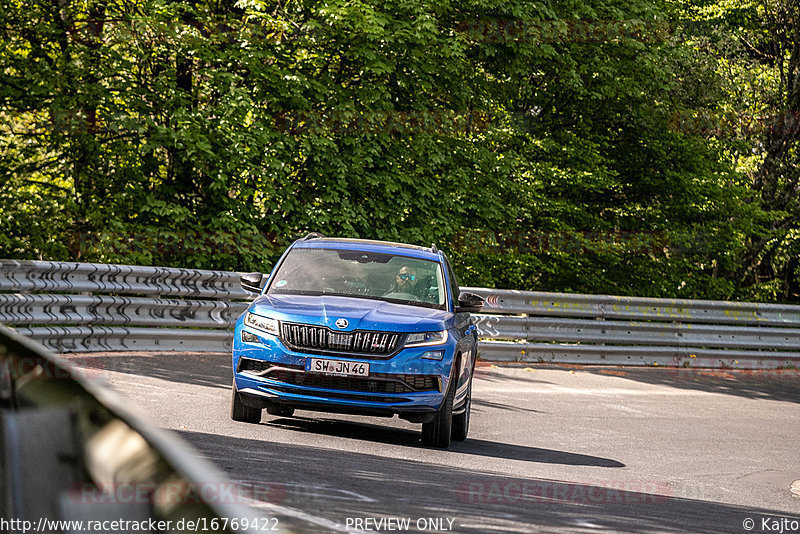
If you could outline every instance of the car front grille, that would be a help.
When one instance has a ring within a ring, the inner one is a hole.
[[[366,355],[376,357],[391,355],[396,349],[401,336],[399,333],[391,332],[368,331],[336,332],[326,327],[313,325],[290,323],[281,323],[281,341],[289,348],[299,351],[329,353],[328,352]]]
[[[434,375],[375,373],[367,377],[351,377],[331,376],[306,372],[302,366],[296,365],[288,365],[247,358],[240,358],[238,372],[249,372],[268,379],[297,386],[314,388],[375,393],[406,393],[432,391],[439,391],[439,377]]]

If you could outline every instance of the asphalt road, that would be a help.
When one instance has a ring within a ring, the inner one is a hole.
[[[228,354],[170,353],[71,355],[90,375],[132,399],[157,425],[174,430],[243,486],[243,494],[266,513],[277,514],[286,528],[314,532],[671,532],[749,532],[767,532],[800,532],[800,499],[789,490],[800,477],[800,372],[739,372],[649,368],[479,367],[474,388],[470,438],[444,451],[422,447],[418,426],[398,420],[297,412],[295,418],[276,418],[265,413],[259,426],[233,422],[229,417],[231,372]]]

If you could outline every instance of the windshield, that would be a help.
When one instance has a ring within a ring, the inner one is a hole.
[[[293,248],[284,259],[275,275],[270,279],[267,294],[328,295],[375,299],[440,309],[446,309],[446,293],[441,266],[439,262],[392,254],[350,250]]]

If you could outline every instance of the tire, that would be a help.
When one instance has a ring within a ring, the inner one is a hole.
[[[465,401],[464,412],[453,416],[451,439],[457,441],[465,441],[467,438],[469,427],[471,403],[472,377],[470,380]]]
[[[422,441],[425,446],[441,448],[448,448],[451,442],[451,438],[453,419],[452,411],[455,392],[455,384],[457,379],[455,377],[450,380],[448,391],[442,405],[432,421],[429,423],[423,423],[422,428]]]
[[[259,423],[261,419],[261,409],[245,405],[242,401],[236,387],[235,381],[234,379],[231,389],[232,393],[231,400],[231,418],[235,421],[250,423],[255,424]]]

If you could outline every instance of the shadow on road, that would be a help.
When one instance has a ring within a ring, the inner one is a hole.
[[[489,401],[472,397],[472,410],[479,410],[482,408],[490,408],[508,411],[519,412],[539,413],[543,413],[542,411],[529,408],[525,408],[516,405],[496,402]]]
[[[592,473],[593,479],[584,483],[536,478],[513,477],[425,462],[302,445],[283,444],[196,432],[181,432],[182,436],[208,456],[214,458],[233,479],[244,482],[248,494],[258,499],[304,511],[344,526],[348,518],[369,517],[447,518],[453,520],[453,531],[486,533],[559,531],[572,532],[700,532],[719,533],[744,532],[742,526],[747,518],[753,519],[761,532],[761,517],[790,517],[783,513],[676,496],[677,488],[665,481],[634,481],[604,480]],[[326,531],[317,524],[301,531],[315,532]],[[348,425],[332,425],[354,431],[359,430]]]
[[[551,384],[552,382],[535,378],[531,374],[526,375],[522,374],[518,375],[509,375],[506,373],[498,372],[498,369],[494,366],[484,364],[476,366],[475,371],[475,377],[483,381],[508,383],[509,381],[520,382],[528,384],[538,383],[541,384]]]
[[[648,384],[731,395],[753,399],[763,399],[794,402],[800,402],[800,371],[792,370],[739,370],[719,369],[614,367],[614,368],[588,366],[577,369],[571,365],[570,370],[615,376]]]
[[[265,420],[264,425],[324,435],[381,443],[422,447],[419,430],[410,430],[387,427],[365,423],[335,420],[297,417]],[[623,463],[610,459],[574,453],[475,439],[469,439],[464,442],[455,442],[451,444],[450,452],[454,453],[530,462],[576,466],[589,466],[611,468],[626,467]],[[265,414],[264,419],[271,417]]]
[[[100,373],[107,371],[149,377],[168,381],[229,389],[231,382],[232,371],[230,354],[223,353],[156,352],[121,352],[115,353],[64,354],[62,356],[79,365]]]
[[[610,468],[618,468],[625,467],[624,463],[611,459],[561,451],[531,447],[473,439],[469,439],[462,443],[456,443],[451,446],[451,451],[466,454],[531,462],[575,466],[586,466]]]

